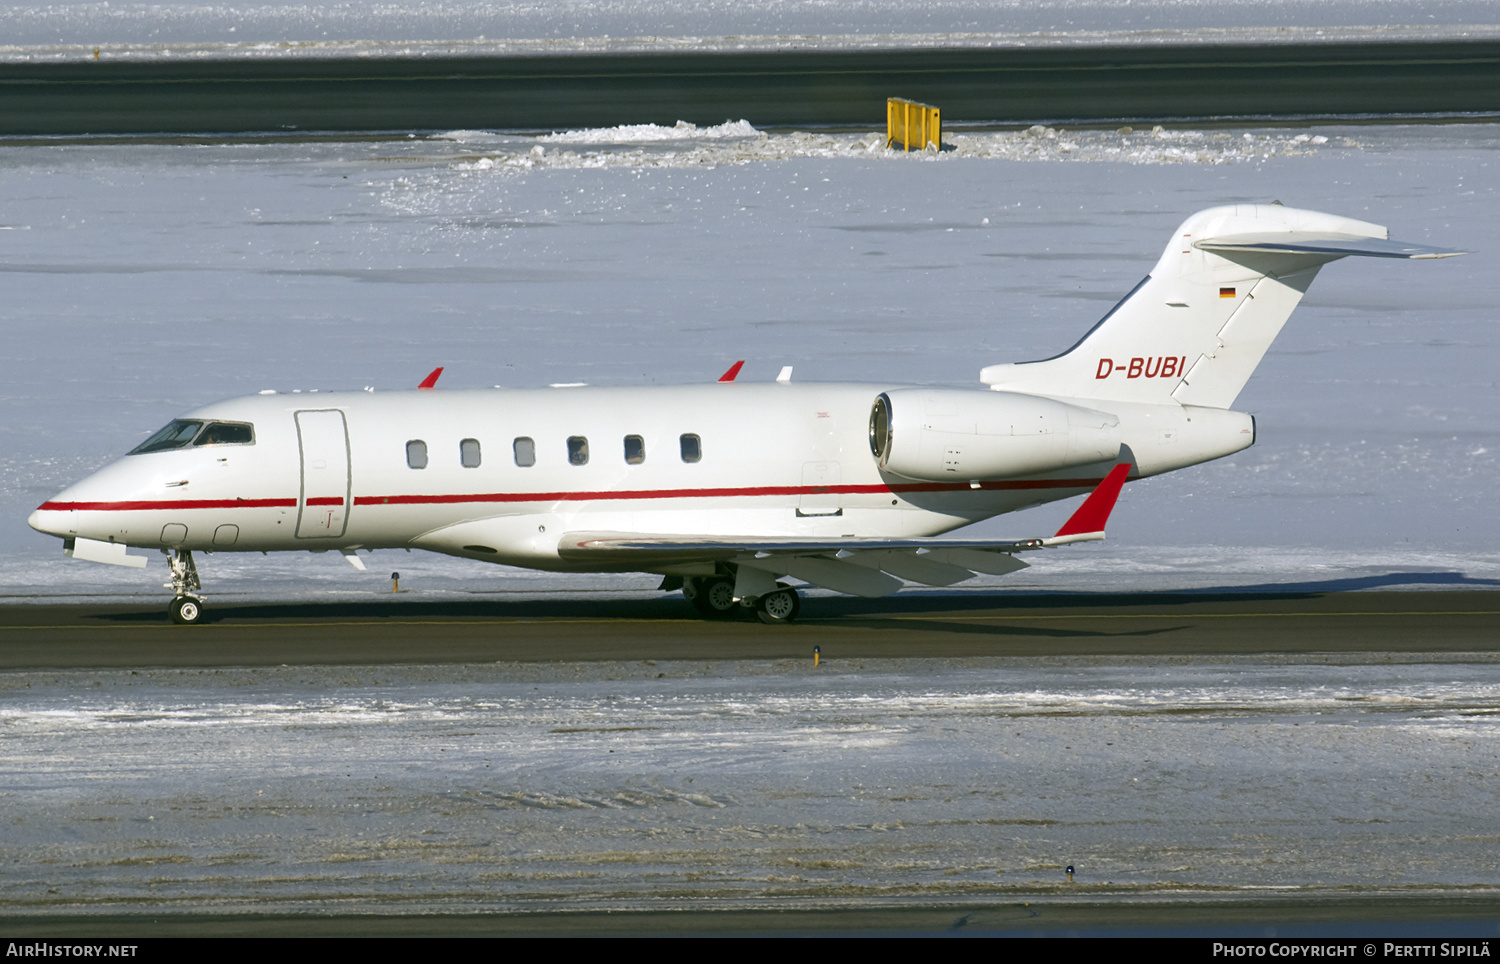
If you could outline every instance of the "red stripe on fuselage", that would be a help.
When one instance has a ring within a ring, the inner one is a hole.
[[[245,508],[296,507],[296,499],[222,499],[211,500],[156,501],[152,500],[105,502],[46,502],[37,508],[41,511],[122,511]]]
[[[359,496],[352,501],[358,506],[496,503],[523,503],[791,496],[815,494],[881,494],[967,492],[976,490],[971,483],[918,482],[889,485],[778,486],[645,490]],[[219,500],[97,502],[47,502],[38,508],[44,511],[118,511],[293,507],[297,505],[296,499],[235,499]],[[1073,478],[980,482],[978,491],[1012,491],[1046,489],[1091,489],[1100,484],[1101,478]],[[337,497],[319,497],[307,500],[306,505],[343,505],[344,499]]]

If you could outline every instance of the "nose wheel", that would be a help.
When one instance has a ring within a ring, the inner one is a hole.
[[[202,622],[204,610],[203,599],[195,592],[201,589],[201,583],[190,550],[165,550],[173,580],[163,586],[173,591],[174,597],[169,606],[169,611],[172,622],[179,625],[192,625]]]

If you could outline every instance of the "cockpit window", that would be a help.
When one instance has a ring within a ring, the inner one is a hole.
[[[171,422],[127,454],[134,455],[179,448],[189,445],[205,423],[198,421],[177,419]]]
[[[247,423],[210,422],[192,443],[196,446],[224,444],[250,444],[254,442],[253,426]]]
[[[132,455],[182,448],[192,445],[196,446],[226,444],[254,444],[254,428],[250,423],[210,422],[195,420],[176,419],[127,454]]]

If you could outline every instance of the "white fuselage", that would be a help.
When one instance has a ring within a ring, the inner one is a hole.
[[[890,385],[734,383],[671,387],[267,394],[221,401],[182,418],[253,425],[253,443],[202,444],[123,457],[45,503],[30,518],[31,526],[49,534],[145,548],[238,551],[416,548],[534,568],[569,570],[600,568],[564,561],[556,552],[560,535],[578,530],[696,536],[921,538],[1016,509],[1084,493],[1099,483],[1116,458],[1011,476],[991,469],[978,479],[956,467],[951,478],[912,479],[881,471],[870,445],[871,408]],[[1253,442],[1252,421],[1239,413],[1171,404],[1089,402],[1083,404],[1118,418],[1119,459],[1135,462],[1135,478],[1229,455]],[[946,419],[942,439],[976,432]],[[945,397],[993,399],[995,393],[947,391]]]

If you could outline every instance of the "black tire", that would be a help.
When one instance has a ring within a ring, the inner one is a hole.
[[[202,622],[204,607],[200,600],[185,596],[175,598],[170,605],[169,609],[172,622],[179,625],[194,625]]]
[[[695,579],[695,591],[688,598],[703,617],[709,619],[726,619],[732,617],[740,607],[734,598],[734,583],[724,576]]]
[[[757,618],[763,623],[771,625],[785,625],[795,620],[800,612],[800,598],[796,590],[788,587],[782,587],[761,597],[756,607]]]

